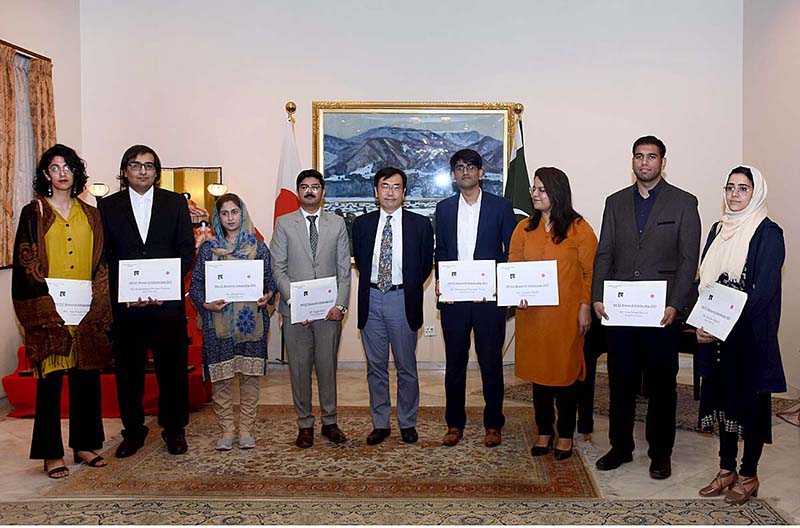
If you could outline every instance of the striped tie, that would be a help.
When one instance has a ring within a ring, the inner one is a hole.
[[[382,293],[386,293],[392,286],[392,256],[393,234],[392,228],[390,222],[392,216],[387,216],[385,225],[382,234],[379,257],[378,278],[377,286]]]
[[[309,234],[310,245],[313,259],[316,259],[316,256],[318,244],[318,239],[319,237],[317,228],[315,222],[317,218],[317,215],[310,215],[307,217],[310,223]]]

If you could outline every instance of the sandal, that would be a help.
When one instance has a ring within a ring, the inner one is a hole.
[[[69,476],[69,470],[66,466],[62,465],[48,470],[47,464],[47,460],[44,460],[44,470],[48,475],[49,478],[56,479],[60,479]],[[64,473],[60,475],[57,473]]]
[[[89,460],[85,460],[78,454],[77,450],[74,454],[74,462],[78,464],[84,463],[91,467],[96,468],[102,467],[106,466],[105,460],[102,456],[98,455],[92,451],[85,451],[95,456]]]

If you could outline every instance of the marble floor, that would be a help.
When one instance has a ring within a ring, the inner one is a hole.
[[[589,462],[602,496],[608,498],[696,498],[698,489],[707,484],[717,471],[717,438],[679,430],[672,462],[673,477],[658,482],[649,478],[643,424],[636,422],[637,446],[633,462],[611,472],[596,472],[594,462],[608,450],[608,418],[597,415],[591,441],[585,441],[580,434],[577,439],[577,446]],[[800,429],[776,418],[773,429],[774,443],[766,447],[759,468],[761,484],[760,497],[765,498],[790,522],[800,525],[800,472],[797,467],[800,456]],[[9,418],[5,416],[9,409],[7,400],[0,398],[0,445],[4,446],[3,471],[0,477],[0,500],[26,500],[40,497],[54,483],[43,473],[40,463],[28,459],[33,420]],[[339,369],[339,405],[368,405],[368,393],[364,365],[354,364]],[[269,374],[262,383],[260,404],[291,403],[290,383],[287,367],[280,365],[271,365]],[[421,404],[428,406],[444,406],[444,371],[440,369],[420,370]],[[105,419],[106,446],[116,445],[119,441],[120,422],[116,419]],[[478,368],[469,368],[467,393],[472,393],[481,386]],[[481,395],[469,394],[467,405],[482,405]],[[516,381],[512,366],[507,366],[505,372],[507,384]],[[87,468],[70,464],[71,471],[82,471]],[[67,421],[61,421],[65,440],[67,436]],[[506,400],[507,407],[527,404]],[[691,373],[691,367],[682,371]]]

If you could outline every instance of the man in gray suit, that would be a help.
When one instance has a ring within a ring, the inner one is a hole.
[[[287,349],[294,405],[298,416],[299,433],[296,442],[297,447],[306,448],[313,446],[315,421],[312,411],[312,368],[316,372],[321,412],[322,435],[337,444],[346,442],[347,438],[337,425],[336,378],[338,348],[344,314],[347,310],[350,290],[350,247],[346,227],[342,218],[322,210],[321,206],[325,193],[323,176],[317,170],[304,170],[297,176],[297,192],[302,206],[299,210],[282,216],[277,219],[270,247],[272,258],[272,271],[280,293],[279,310],[283,320],[283,328]],[[333,276],[337,278],[338,293],[336,303],[323,320],[307,321],[291,321],[290,283]]]
[[[609,348],[608,361],[610,392],[610,437],[611,450],[597,461],[598,470],[612,470],[631,460],[634,448],[633,433],[636,394],[640,387],[643,371],[649,399],[646,427],[651,478],[664,479],[671,475],[670,459],[675,440],[676,380],[678,369],[678,348],[681,319],[687,315],[692,301],[700,247],[700,223],[696,197],[664,181],[662,172],[666,164],[666,148],[663,142],[654,136],[645,136],[634,142],[632,166],[637,182],[607,197],[600,238],[595,260],[592,290],[593,307],[598,318],[608,319],[603,303],[604,280],[632,281],[661,280],[667,283],[666,305],[660,328],[628,327],[608,327]]]

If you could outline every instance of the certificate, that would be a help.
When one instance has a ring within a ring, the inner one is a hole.
[[[118,302],[136,302],[140,299],[145,301],[149,298],[161,301],[181,300],[181,262],[179,258],[165,258],[161,259],[119,260],[119,283]]]
[[[221,260],[217,261],[206,261],[205,266],[205,301],[209,302],[222,299],[231,302],[254,302],[263,296],[263,282],[264,262],[260,260]]]
[[[92,299],[92,282],[88,280],[58,279],[49,278],[45,278],[51,298],[53,298],[58,315],[64,320],[64,324],[70,326],[78,325],[89,310]]]
[[[497,290],[498,306],[517,306],[523,299],[527,301],[529,306],[557,306],[559,302],[557,264],[555,260],[507,263],[501,263],[497,265]]]
[[[477,260],[473,261],[443,261],[438,263],[439,275],[439,285],[440,295],[439,300],[443,302],[460,301],[473,301],[494,300],[496,295],[496,266],[494,260]]]
[[[666,281],[604,281],[603,303],[609,319],[603,319],[602,324],[608,326],[660,327],[664,315],[666,299]]]
[[[307,320],[311,321],[325,318],[329,310],[335,305],[338,292],[336,276],[290,283],[291,316],[292,324],[300,323]]]
[[[706,332],[723,341],[727,338],[742,312],[747,299],[747,293],[716,283],[706,286],[700,293],[698,300],[688,318],[686,323],[697,328],[703,328]]]

